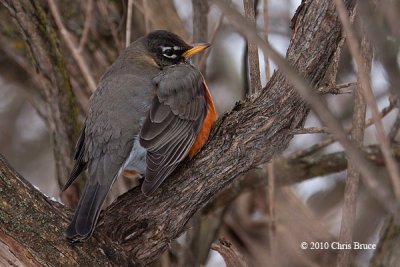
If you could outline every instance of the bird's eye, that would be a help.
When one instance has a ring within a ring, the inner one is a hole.
[[[163,56],[171,59],[175,59],[177,56],[174,52],[176,51],[171,47],[167,47],[161,46],[162,54]]]

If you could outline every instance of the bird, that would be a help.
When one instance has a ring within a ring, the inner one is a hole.
[[[149,33],[130,44],[100,78],[97,88],[90,98],[88,114],[75,148],[74,165],[69,178],[62,190],[66,190],[83,171],[88,170],[88,178],[72,219],[66,231],[66,239],[73,243],[85,241],[93,234],[103,203],[115,180],[121,176],[142,179],[141,190],[146,197],[154,192],[160,185],[185,159],[194,157],[206,143],[213,125],[217,119],[217,114],[213,99],[201,72],[190,63],[190,57],[208,48],[211,44],[205,43],[189,44],[176,34],[163,30],[158,30]]]

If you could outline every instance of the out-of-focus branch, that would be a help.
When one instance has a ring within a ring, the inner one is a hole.
[[[346,155],[343,151],[327,154],[309,156],[292,160],[284,158],[279,158],[274,160],[275,185],[279,187],[291,185],[313,178],[328,175],[346,170],[348,166]],[[265,177],[268,175],[267,169],[267,165],[265,164],[248,172],[245,176],[237,180],[229,187],[216,196],[213,202],[211,202],[204,208],[203,213],[207,214],[212,211],[224,206],[242,193],[250,190],[254,190],[267,185]],[[384,160],[378,146],[374,145],[363,148],[363,150],[367,158],[377,167],[384,167]],[[396,145],[391,150],[397,161],[400,162],[400,146]]]
[[[151,30],[151,25],[150,12],[149,1],[142,1],[143,9],[144,13],[143,14],[144,17],[145,31],[146,34],[150,32]]]
[[[209,4],[207,1],[201,0],[192,0],[193,22],[193,43],[202,42],[208,42],[208,22]],[[206,64],[203,64],[200,66],[200,61],[201,59],[199,54],[193,58],[195,64],[202,68],[199,69],[204,75],[206,72]]]
[[[92,75],[85,61],[81,55],[79,48],[74,42],[73,37],[69,31],[65,27],[63,23],[58,9],[55,0],[47,0],[54,19],[64,40],[71,52],[74,58],[82,72],[83,75],[91,91],[94,92],[96,88],[96,84]]]
[[[336,141],[332,136],[329,137],[303,150],[297,151],[291,154],[288,158],[294,160],[292,159],[297,159],[310,155],[323,148],[328,146]],[[388,114],[396,107],[397,103],[397,101],[395,102],[390,102],[388,106],[382,109],[380,113],[380,117],[383,118]],[[369,118],[365,123],[365,127],[369,127],[370,126],[374,123],[372,118]],[[346,129],[346,133],[350,133],[351,129]]]
[[[108,10],[107,5],[104,1],[105,0],[100,0],[96,1],[98,9],[100,13],[107,23],[110,31],[113,38],[114,43],[117,48],[118,51],[121,51],[123,48],[120,40],[118,34],[118,30],[116,26],[114,24],[112,20]],[[55,1],[53,0],[47,0],[50,1]]]
[[[78,121],[78,111],[75,97],[72,90],[64,59],[56,38],[56,34],[41,5],[38,0],[29,1],[1,0],[0,3],[6,7],[15,24],[25,39],[33,60],[33,64],[37,70],[39,79],[47,106],[47,117],[56,165],[56,176],[60,184],[63,184],[65,179],[69,176],[72,165],[71,157],[74,146],[74,141],[78,136],[80,129],[80,125]]]
[[[91,20],[92,22],[93,12],[93,0],[89,0],[86,6],[86,13],[85,18],[84,27],[81,38],[79,44],[78,49],[77,47],[78,52],[81,52],[82,50],[83,49],[88,37],[90,26]]]
[[[189,37],[185,27],[184,22],[179,16],[175,8],[173,0],[149,0],[143,1],[137,0],[133,0],[133,5],[134,3],[136,9],[140,11],[149,21],[154,29],[165,29],[173,32],[184,38],[187,41]],[[145,10],[143,2],[147,5]],[[162,15],[160,15],[160,10],[162,10]]]
[[[223,14],[221,14],[217,23],[214,29],[210,39],[210,42],[212,45],[215,40],[217,35],[222,25],[224,17]],[[201,71],[202,69],[204,74],[204,67],[206,63],[208,57],[210,53],[211,49],[207,49],[205,52],[200,55],[200,59],[198,65],[198,67]]]
[[[392,215],[386,222],[382,228],[380,235],[380,239],[374,254],[373,259],[372,257],[369,267],[381,267],[383,266],[388,267],[396,267],[400,261],[400,250],[399,246],[400,242],[400,227]]]
[[[268,0],[264,0],[263,3],[263,12],[264,30],[265,38],[268,42],[269,26],[269,9],[268,4],[269,6],[269,2]],[[268,81],[271,75],[270,72],[270,65],[268,57],[268,54],[264,53],[265,68],[265,72],[266,78]]]
[[[350,160],[348,166],[347,177],[344,195],[344,202],[339,239],[339,243],[344,244],[348,244],[352,243],[353,239],[354,225],[356,217],[356,209],[360,174],[354,165],[355,163]],[[361,92],[362,88],[358,87],[354,94],[354,105],[352,129],[350,134],[351,138],[356,145],[363,146],[365,127],[366,105]],[[363,63],[368,73],[370,73],[372,64],[372,48],[368,40],[364,37],[361,44],[362,54],[364,61]],[[351,250],[340,250],[338,256],[337,265],[338,267],[345,266],[349,266],[351,261]],[[361,80],[360,76],[357,80]]]
[[[246,258],[242,255],[240,253],[230,242],[224,239],[220,239],[219,244],[215,243],[213,244],[211,248],[216,251],[219,252],[224,259],[225,263],[227,267],[249,267],[253,266],[250,262],[249,260],[245,259]]]
[[[373,44],[377,52],[378,58],[384,67],[388,77],[389,82],[391,86],[391,91],[397,95],[397,98],[400,98],[400,71],[397,58],[399,50],[399,48],[396,44],[395,38],[400,38],[398,31],[398,23],[392,23],[393,12],[396,14],[396,6],[395,8],[396,1],[379,1],[377,6],[373,3],[377,1],[368,0],[363,1],[359,1],[359,12],[365,25],[365,28],[369,38]],[[384,20],[388,20],[392,28],[393,33],[389,31],[384,23],[378,23]],[[398,19],[398,14],[394,16]]]
[[[261,86],[260,71],[258,53],[258,48],[256,44],[253,40],[247,40],[247,54],[248,58],[247,58],[249,65],[249,73],[244,74],[250,76],[250,84],[248,87],[248,92],[246,92],[248,97],[250,96],[255,97],[261,90]],[[248,20],[249,24],[256,28],[256,22],[255,13],[254,0],[243,0],[244,10],[247,21]]]
[[[390,144],[385,132],[381,119],[379,115],[379,110],[373,94],[367,69],[363,62],[363,57],[360,51],[359,43],[357,39],[356,35],[351,26],[351,23],[345,6],[342,0],[334,0],[339,16],[343,26],[351,53],[357,65],[358,74],[360,86],[362,89],[362,93],[371,110],[372,115],[376,128],[378,142],[383,152],[388,170],[393,184],[393,190],[399,203],[400,199],[400,173],[397,165],[390,153]]]
[[[398,111],[395,121],[391,129],[388,136],[389,136],[391,142],[398,142],[398,140],[396,140],[396,138],[398,134],[400,127],[400,112]]]
[[[126,27],[126,38],[125,47],[128,47],[131,42],[131,36],[132,18],[133,0],[128,0],[127,12]]]
[[[355,82],[349,82],[351,83],[337,84],[325,87],[322,87],[318,88],[318,92],[321,94],[335,94],[333,95],[340,94],[347,94],[353,92],[347,88],[356,86],[358,84]],[[347,91],[341,89],[348,89]]]

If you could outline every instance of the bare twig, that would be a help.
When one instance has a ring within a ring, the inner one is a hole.
[[[85,61],[81,55],[79,50],[75,43],[71,34],[66,28],[63,23],[57,6],[55,0],[48,0],[48,2],[50,9],[58,28],[59,28],[61,35],[65,41],[67,46],[72,53],[73,58],[74,58],[82,72],[83,76],[85,79],[91,91],[94,92],[96,88],[96,84],[92,75]]]
[[[323,140],[303,150],[297,151],[291,154],[288,158],[290,160],[298,159],[312,154],[321,149],[337,141],[331,135],[330,137]],[[396,104],[395,102],[390,102],[389,105],[381,110],[380,115],[381,118],[385,117],[388,114],[395,108]],[[366,120],[365,125],[367,127],[371,126],[373,123],[373,118],[368,118],[370,119]],[[351,131],[351,127],[350,129],[346,129],[347,134]]]
[[[341,90],[343,89],[356,86],[357,84],[357,82],[351,82],[347,83],[341,84],[336,84],[332,86],[318,88],[318,92],[321,94],[348,94],[352,92],[353,91],[349,89],[348,91]]]
[[[237,249],[228,241],[222,238],[219,240],[219,244],[213,244],[211,248],[216,251],[220,253],[220,254],[224,259],[227,267],[250,267],[253,265],[248,261],[250,260],[245,259],[243,255],[241,255]]]
[[[400,112],[398,111],[395,121],[391,129],[390,128],[389,137],[392,143],[396,141],[396,137],[399,131],[400,127]]]
[[[350,160],[348,166],[347,178],[345,187],[344,202],[339,239],[339,243],[344,244],[352,243],[353,239],[354,226],[356,215],[356,211],[360,174],[354,165],[355,163]],[[362,88],[358,87],[354,94],[353,126],[351,132],[351,139],[360,147],[363,145],[365,126],[366,104],[361,92]],[[362,41],[362,46],[361,46],[364,63],[366,69],[370,74],[372,62],[372,48],[368,40],[364,37]],[[339,250],[337,265],[338,267],[343,266],[349,266],[351,258],[351,250]],[[358,80],[362,79],[359,75]]]
[[[269,23],[269,11],[268,4],[269,4],[268,0],[264,0],[263,5],[263,10],[264,28],[265,38],[268,42]],[[268,57],[268,54],[264,53],[265,68],[265,72],[266,78],[268,81],[270,77],[270,65]]]
[[[268,223],[268,228],[270,248],[271,261],[271,266],[275,266],[276,264],[277,249],[276,236],[276,229],[275,206],[275,179],[274,166],[274,162],[273,160],[269,163],[267,163],[268,181],[268,197],[269,217],[270,219]]]
[[[146,34],[150,32],[151,28],[151,21],[149,17],[150,17],[149,7],[148,4],[148,0],[143,0],[142,3],[144,14],[143,12],[144,17],[145,31]]]
[[[251,40],[247,40],[248,44],[248,60],[250,67],[249,69],[250,73],[250,82],[249,91],[247,92],[247,96],[256,96],[261,90],[260,68],[259,67],[258,50],[257,45]],[[253,0],[243,0],[245,15],[249,23],[254,27],[256,27],[255,14],[255,10],[253,4]]]
[[[356,63],[359,74],[359,82],[362,89],[363,95],[371,109],[372,117],[375,123],[379,144],[383,152],[391,180],[394,188],[394,192],[398,201],[400,200],[400,174],[396,163],[390,152],[390,144],[385,132],[379,113],[378,107],[373,94],[368,73],[366,67],[363,63],[363,58],[360,52],[359,45],[355,34],[351,26],[350,20],[347,14],[346,8],[342,0],[335,0],[334,2],[336,7],[346,35],[350,51]]]
[[[394,35],[399,31],[398,23],[394,23],[392,20],[393,9],[396,10],[394,3],[397,3],[394,1],[379,1],[378,5],[374,4],[375,1],[359,1],[358,5],[363,22],[366,26],[365,28],[373,45],[377,52],[380,61],[384,67],[390,84],[390,88],[393,93],[394,91],[399,99],[400,96],[400,71],[397,58],[398,54],[398,46],[393,44],[393,39],[387,37]],[[379,21],[384,21],[384,20],[388,21],[391,28],[394,33],[392,33],[386,28],[384,23],[376,23]]]
[[[128,47],[131,41],[131,34],[132,18],[133,0],[128,0],[127,13],[126,30],[126,38],[125,47]]]
[[[328,128],[324,127],[310,127],[306,128],[303,128],[293,129],[290,131],[294,134],[305,134],[320,133],[329,134]]]
[[[276,188],[275,186],[274,159],[272,159],[271,162],[267,163],[267,171],[268,175],[267,179],[268,189],[267,193],[268,197],[268,202],[267,200],[269,211],[269,215],[270,219],[268,223],[268,232],[270,247],[271,266],[276,266],[277,247],[276,228],[275,203],[275,192]],[[264,32],[265,36],[265,40],[268,41],[269,17],[268,4],[268,0],[264,0],[263,5]],[[270,67],[268,55],[264,51],[263,55],[264,55],[265,72],[267,83],[270,78]]]
[[[206,42],[208,39],[208,19],[209,5],[207,1],[199,0],[192,0],[193,16],[193,42]],[[199,65],[200,61],[200,57],[199,55],[194,57],[194,62],[198,65],[201,72],[205,74],[206,70],[206,65],[204,64],[200,67]]]
[[[348,168],[348,161],[345,153],[342,151],[322,155],[318,154],[292,160],[285,158],[278,158],[274,160],[275,187],[280,188],[284,186],[293,185],[320,176],[325,176],[343,171]],[[260,187],[267,186],[267,179],[264,178],[268,175],[268,165],[264,164],[255,169],[251,170],[236,181],[230,186],[217,195],[214,200],[207,205],[202,211],[205,215],[232,202],[238,196],[245,192],[259,189]],[[384,162],[382,154],[377,144],[363,148],[364,153],[374,166],[379,167],[384,167]],[[400,162],[400,147],[397,145],[392,147],[392,152],[398,162]]]
[[[122,45],[120,41],[118,36],[118,32],[117,28],[113,23],[110,16],[107,6],[104,2],[104,0],[100,0],[96,1],[98,9],[100,13],[105,19],[110,30],[116,47],[118,51],[121,51],[122,49]]]
[[[93,14],[93,0],[89,0],[86,7],[86,13],[85,18],[84,27],[80,41],[77,49],[79,53],[81,53],[87,40],[88,35]]]
[[[385,208],[396,213],[398,205],[392,202],[390,192],[385,188],[380,186],[376,178],[377,177],[376,170],[371,167],[369,163],[355,146],[351,143],[341,125],[327,107],[322,99],[309,88],[314,88],[298,74],[293,69],[284,58],[263,39],[259,35],[255,28],[234,9],[221,0],[214,0],[214,2],[222,9],[226,16],[241,33],[254,42],[262,49],[264,53],[268,53],[271,58],[277,65],[282,72],[285,73],[286,77],[294,86],[297,91],[308,103],[315,112],[320,120],[329,128],[333,135],[341,144],[350,158],[357,163],[357,167],[362,174],[363,181],[366,186]]]
[[[218,33],[222,25],[222,24],[224,17],[222,13],[219,18],[218,22],[215,27],[213,31],[212,35],[210,39],[210,43],[213,44]],[[206,63],[206,61],[210,53],[211,49],[209,47],[201,56],[198,64],[198,68],[201,70],[204,70],[204,66]]]

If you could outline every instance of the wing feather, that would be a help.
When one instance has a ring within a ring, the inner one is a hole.
[[[165,68],[160,74],[153,79],[155,87],[156,94],[154,98],[148,115],[144,122],[140,134],[140,143],[147,151],[145,179],[142,186],[143,193],[147,195],[151,194],[176,168],[186,157],[198,134],[202,126],[207,110],[207,105],[203,83],[203,78],[200,72],[192,66],[188,64],[181,64]]]

